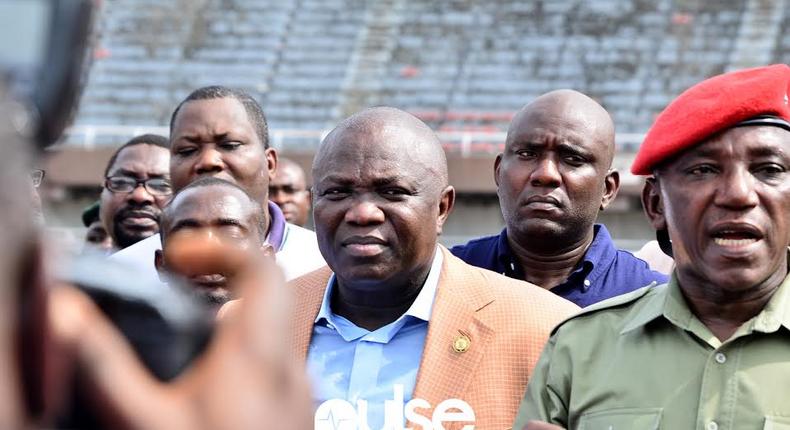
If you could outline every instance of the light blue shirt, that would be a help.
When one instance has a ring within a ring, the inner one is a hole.
[[[381,429],[384,424],[384,400],[393,400],[395,385],[403,386],[404,403],[411,399],[422,354],[442,264],[442,252],[437,248],[431,268],[422,289],[408,310],[395,321],[374,331],[370,331],[359,327],[343,317],[333,313],[330,307],[330,298],[336,283],[334,273],[329,279],[320,310],[315,322],[307,359],[307,369],[313,385],[313,396],[316,406],[330,399],[344,399],[356,407],[359,399],[367,402],[367,422],[370,429]]]

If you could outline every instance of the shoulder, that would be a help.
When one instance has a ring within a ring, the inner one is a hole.
[[[584,308],[576,314],[558,324],[553,331],[552,335],[560,334],[565,336],[570,335],[585,338],[589,336],[605,336],[607,332],[619,332],[624,329],[626,324],[640,313],[651,299],[665,294],[667,284],[658,285],[654,282],[649,285],[632,291],[597,303]]]
[[[143,258],[149,259],[153,263],[153,252],[157,250],[161,249],[161,239],[159,234],[155,234],[128,247],[120,250],[110,256],[109,258],[115,260],[125,260]]]
[[[487,236],[471,240],[464,244],[451,247],[450,252],[463,259],[473,253],[478,252],[483,252],[495,248],[499,238],[499,235],[494,235],[490,236]]]
[[[479,269],[495,297],[499,308],[509,310],[517,314],[518,318],[535,319],[542,319],[551,323],[552,327],[562,320],[579,312],[580,308],[573,303],[559,296],[548,290],[528,282],[507,277],[494,272]]]
[[[325,262],[319,250],[315,233],[307,229],[291,224],[286,224],[286,231],[282,246],[277,253],[277,259],[278,263],[284,271],[287,279],[293,279],[325,265]]]
[[[135,269],[141,282],[150,282],[161,283],[158,272],[155,265],[155,252],[161,249],[161,240],[159,234],[156,234],[119,251],[108,257],[109,261],[116,262]]]
[[[298,298],[305,293],[310,294],[316,290],[320,290],[322,294],[332,273],[331,269],[327,266],[322,267],[299,276],[292,279],[287,282],[288,286],[292,289]]]
[[[526,321],[531,325],[537,324],[547,326],[549,330],[560,321],[579,311],[579,307],[547,290],[527,282],[507,277],[492,271],[470,265],[455,257],[450,256],[451,261],[447,269],[453,271],[465,281],[467,291],[475,295],[484,295],[490,298],[490,302],[483,310],[484,314],[495,316],[498,321],[515,325],[523,325]],[[457,285],[454,289],[458,291]]]
[[[617,264],[627,266],[632,277],[638,276],[649,282],[656,281],[658,284],[668,282],[669,278],[666,274],[653,270],[647,262],[629,252],[629,251],[618,249],[617,252]]]
[[[285,231],[286,235],[284,240],[283,247],[286,247],[294,244],[298,244],[303,242],[316,243],[317,247],[316,235],[313,231],[290,223],[286,223]]]

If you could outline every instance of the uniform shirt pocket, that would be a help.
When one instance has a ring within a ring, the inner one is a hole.
[[[632,430],[636,429],[645,430],[658,430],[660,426],[662,408],[620,408],[586,413],[580,417],[578,430]]]

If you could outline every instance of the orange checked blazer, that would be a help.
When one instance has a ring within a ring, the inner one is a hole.
[[[535,285],[505,277],[496,273],[468,265],[440,246],[443,257],[442,269],[429,323],[427,336],[412,398],[426,399],[433,409],[445,399],[459,399],[468,403],[475,412],[475,430],[503,430],[511,427],[531,373],[554,326],[577,311],[577,306]],[[305,365],[315,319],[319,311],[331,270],[325,267],[291,281],[295,296],[292,354],[299,364]],[[469,340],[466,350],[458,353],[453,343],[461,336],[466,336]],[[430,418],[434,410],[418,409],[419,413]],[[451,429],[461,428],[463,423],[447,423]]]

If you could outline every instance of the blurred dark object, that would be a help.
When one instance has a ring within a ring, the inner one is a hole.
[[[203,351],[211,337],[215,317],[202,302],[176,279],[169,280],[165,288],[160,284],[146,284],[139,281],[136,270],[100,256],[83,256],[57,275],[60,280],[76,286],[88,294],[107,316],[125,336],[141,360],[155,376],[164,381],[171,380],[179,374]],[[73,388],[69,410],[57,423],[57,428],[103,429],[89,393],[90,388],[78,382]]]
[[[0,78],[12,99],[23,106],[14,122],[18,130],[33,141],[38,149],[43,149],[55,142],[69,123],[75,111],[84,75],[87,71],[86,62],[94,7],[93,0],[0,0]],[[7,100],[4,95],[0,93],[0,99]]]
[[[94,221],[99,220],[100,202],[96,201],[82,210],[81,220],[83,224],[86,228],[90,226]]]

